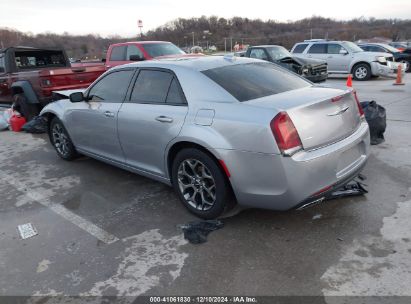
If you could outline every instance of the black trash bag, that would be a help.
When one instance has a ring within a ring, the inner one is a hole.
[[[180,226],[184,233],[184,238],[193,244],[199,244],[207,242],[207,235],[211,232],[219,229],[224,226],[223,222],[216,220],[207,220],[204,221],[191,222],[187,224]]]
[[[370,101],[368,102],[361,102],[361,105],[364,111],[365,117],[370,129],[371,145],[376,145],[384,142],[384,133],[386,129],[386,112],[385,108],[377,104],[376,101]]]
[[[28,133],[36,133],[34,134],[46,133],[47,131],[47,120],[45,117],[39,116],[37,116],[25,124],[23,125],[22,130]]]

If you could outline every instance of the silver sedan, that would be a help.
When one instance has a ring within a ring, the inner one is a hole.
[[[49,104],[40,113],[48,118],[50,139],[59,156],[66,160],[73,160],[80,153],[173,186],[182,203],[193,213],[202,218],[216,218],[236,204],[244,206],[280,210],[303,207],[320,201],[332,191],[354,178],[365,165],[369,151],[369,130],[355,92],[348,88],[333,88],[316,85],[274,64],[254,59],[216,56],[184,59],[149,61],[120,66],[107,71],[85,91],[71,93],[70,98]]]

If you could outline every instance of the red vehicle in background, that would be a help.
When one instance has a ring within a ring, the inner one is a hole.
[[[107,69],[120,65],[138,61],[166,58],[185,57],[190,57],[201,56],[201,54],[187,54],[171,42],[161,41],[139,41],[135,42],[128,42],[115,44],[111,44],[107,52],[105,65]]]
[[[5,49],[0,49],[0,104],[10,104],[25,117],[27,121],[38,115],[39,110],[54,99],[65,98],[65,91],[86,88],[92,83],[103,73],[112,67],[137,61],[165,58],[191,56],[201,56],[201,54],[187,54],[179,48],[170,42],[160,41],[139,41],[114,44],[109,46],[105,62],[80,62],[70,63],[65,51],[60,49],[41,49],[29,47],[12,47]]]
[[[106,70],[104,65],[72,67],[64,50],[58,49],[43,49],[28,47],[11,47],[4,49],[0,49],[0,103],[7,104],[13,104],[13,107],[23,115],[28,121],[39,113],[40,109],[52,100],[52,92],[54,91],[86,88]]]

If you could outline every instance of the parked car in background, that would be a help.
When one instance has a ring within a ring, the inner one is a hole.
[[[295,44],[291,51],[296,57],[305,58],[321,59],[326,61],[328,64],[328,74],[352,74],[355,80],[368,80],[373,76],[387,76],[395,72],[397,65],[393,63],[393,55],[388,53],[375,53],[363,51],[360,47],[353,43],[348,41],[332,41],[316,39]]]
[[[366,163],[369,152],[369,128],[354,90],[345,87],[341,89],[317,86],[297,75],[273,63],[247,58],[215,56],[203,56],[184,60],[175,59],[146,61],[116,67],[109,70],[85,91],[71,94],[70,99],[60,100],[45,107],[41,114],[48,118],[50,139],[59,156],[66,160],[72,160],[80,153],[140,174],[173,186],[183,204],[190,211],[201,218],[216,218],[236,203],[245,206],[278,210],[305,207],[322,200],[328,195],[357,176]]]
[[[63,90],[83,88],[87,87],[105,71],[105,67],[101,65],[95,66],[82,65],[81,67],[72,67],[66,53],[61,49],[43,49],[28,47],[11,47],[4,49],[0,49],[0,103],[11,104],[28,120],[37,115],[42,107],[49,103],[52,99],[52,92],[56,90]]]
[[[410,72],[411,62],[411,53],[401,52],[397,49],[387,44],[377,43],[362,43],[358,44],[358,46],[365,51],[370,52],[382,53],[380,52],[391,53],[394,57],[395,62],[399,62],[403,63],[405,68],[404,71],[406,72]]]
[[[407,43],[397,42],[390,42],[389,45],[399,50],[399,51],[403,51],[408,48],[408,47]]]
[[[288,50],[281,46],[275,45],[261,45],[259,46],[253,46],[248,48],[244,56],[268,61],[278,64],[283,67],[304,77],[313,82],[321,82],[326,80],[328,76],[327,67],[327,62],[323,60],[308,58],[299,58],[292,55]]]

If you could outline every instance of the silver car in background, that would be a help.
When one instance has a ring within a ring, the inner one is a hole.
[[[70,161],[80,153],[173,186],[183,204],[193,213],[202,218],[216,218],[237,203],[244,206],[280,210],[302,207],[323,199],[329,193],[354,178],[365,165],[369,151],[369,129],[355,93],[351,88],[332,88],[316,85],[274,64],[255,59],[212,56],[196,58],[139,62],[113,68],[100,77],[84,92],[71,93],[70,99],[57,101],[45,107],[41,114],[48,117],[50,139],[59,156]]]

